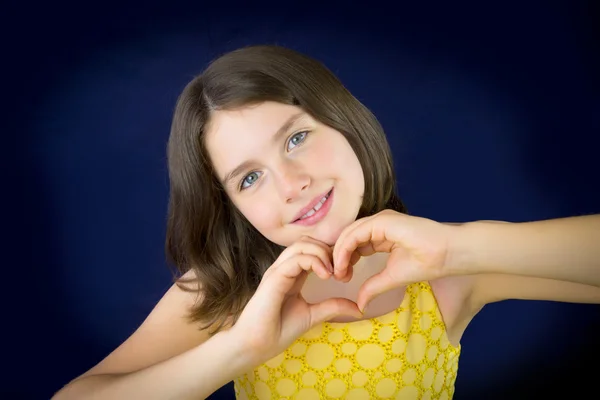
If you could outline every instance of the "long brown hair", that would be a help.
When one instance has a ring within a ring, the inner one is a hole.
[[[391,153],[382,128],[374,115],[349,92],[332,72],[321,63],[307,56],[287,48],[271,45],[261,45],[242,48],[225,54],[210,63],[203,73],[187,84],[176,103],[168,145],[168,162],[170,185],[166,242],[166,250],[169,261],[176,266],[179,275],[193,270],[194,289],[189,288],[190,281],[177,280],[180,287],[199,291],[198,300],[190,315],[191,321],[200,322],[202,329],[212,327],[216,332],[228,322],[234,322],[256,289],[264,272],[275,260],[283,248],[263,237],[232,204],[216,176],[204,143],[204,136],[212,112],[216,110],[229,110],[266,101],[273,101],[300,107],[318,121],[335,129],[344,135],[355,152],[364,171],[365,185],[364,199],[358,217],[371,215],[387,208],[406,213],[405,207],[396,194],[396,183]]]

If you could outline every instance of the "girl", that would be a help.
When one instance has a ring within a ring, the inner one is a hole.
[[[135,333],[101,362],[58,392],[55,399],[202,399],[233,379],[237,398],[263,399],[276,398],[317,399],[325,397],[355,399],[382,398],[452,398],[463,334],[470,321],[485,304],[506,299],[540,299],[575,302],[600,302],[600,281],[598,271],[598,216],[514,224],[483,221],[461,224],[446,224],[409,215],[396,193],[392,158],[382,129],[374,116],[320,63],[294,51],[276,46],[251,46],[223,55],[186,86],[177,103],[168,148],[171,187],[166,251],[182,274]]]

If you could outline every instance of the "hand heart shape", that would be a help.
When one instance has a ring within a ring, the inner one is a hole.
[[[304,237],[285,249],[263,275],[256,291],[245,307],[234,325],[236,340],[241,340],[254,361],[265,360],[278,354],[302,334],[318,324],[338,317],[347,316],[358,319],[362,318],[365,306],[375,297],[392,289],[416,282],[444,277],[450,236],[448,226],[428,219],[415,217],[389,210],[385,210],[377,214],[357,220],[343,231],[332,248],[324,243],[309,237]],[[304,284],[312,271],[319,279],[326,280],[333,278],[342,283],[349,283],[354,273],[354,267],[360,258],[376,253],[389,253],[384,267],[374,274],[370,274],[359,287],[355,302],[344,297],[328,297],[315,302],[308,302],[302,292]]]
[[[437,279],[448,274],[446,268],[450,238],[449,226],[429,219],[406,215],[392,210],[384,210],[372,216],[359,219],[342,231],[333,248],[333,278],[343,282],[349,282],[353,275],[353,268],[360,258],[382,252],[389,253],[385,268],[364,281],[359,290],[356,303],[361,312],[372,299],[389,290],[412,283]]]

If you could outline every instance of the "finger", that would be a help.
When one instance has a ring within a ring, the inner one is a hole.
[[[300,254],[310,254],[319,257],[322,262],[325,266],[330,276],[334,272],[332,258],[332,252],[329,248],[318,243],[306,242],[301,247],[299,251]]]
[[[338,279],[340,282],[347,283],[351,281],[353,277],[353,268],[352,266],[348,268],[347,268],[344,276]]]
[[[300,241],[305,241],[317,244],[327,249],[330,249],[330,246],[326,243],[310,236],[305,235],[300,238]]]
[[[323,262],[329,271],[333,274],[332,249],[324,243],[310,237],[305,236],[283,251],[277,261],[277,264],[281,264],[292,257],[297,254],[312,254],[318,256]]]
[[[353,252],[350,258],[347,269],[346,268],[346,273],[340,280],[347,283],[352,279],[353,273],[353,268],[363,256],[368,256],[374,254],[376,251],[371,244],[367,244],[367,245],[359,247]]]
[[[313,304],[309,306],[310,318],[310,327],[312,328],[318,324],[332,319],[339,316],[350,316],[358,319],[362,318],[362,314],[355,303],[345,298],[331,298],[317,304]]]
[[[308,272],[313,271],[321,278],[327,279],[331,276],[326,270],[320,259],[316,256],[299,254],[277,266],[273,266],[267,270],[262,279],[257,290],[256,295],[269,298],[271,302],[280,302],[289,295],[299,293],[305,280],[308,276]]]
[[[361,256],[358,252],[354,252],[351,257],[348,267],[346,270],[345,275],[339,278],[338,280],[344,283],[346,283],[350,282],[353,276],[353,272],[354,266],[360,260]]]
[[[365,281],[361,286],[358,293],[356,302],[358,307],[361,312],[364,312],[365,308],[370,301],[381,294],[398,287],[405,285],[406,284],[390,274],[389,269],[387,268],[379,273],[372,276]]]
[[[305,271],[303,271],[298,276],[290,289],[287,293],[288,297],[289,296],[301,293],[303,287],[308,277],[309,272]]]
[[[373,236],[373,225],[374,219],[371,220],[365,221],[361,224],[356,226],[341,239],[336,242],[336,247],[334,251],[334,275],[338,278],[345,276],[349,264],[353,254],[359,249],[359,255],[362,250],[363,255],[372,255],[375,251],[370,243],[374,240],[380,239]]]
[[[320,257],[312,254],[297,254],[278,266],[272,274],[279,274],[285,277],[295,279],[303,271],[309,272],[312,271],[318,276],[323,279],[327,279],[331,276]]]
[[[361,257],[363,256],[367,256],[374,253],[365,253],[358,251],[354,252],[353,252],[350,258],[349,263],[349,267],[352,267],[357,264]]]
[[[355,221],[351,224],[342,230],[336,242],[333,246],[333,253],[334,267],[338,256],[339,251],[340,247],[339,244],[343,242],[346,236],[351,232],[357,227],[373,219],[376,216],[371,216],[369,217],[362,218]]]

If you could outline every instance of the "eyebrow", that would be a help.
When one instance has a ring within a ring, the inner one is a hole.
[[[289,117],[277,131],[270,141],[275,144],[283,134],[284,135],[299,119],[305,115],[305,112],[300,112]],[[253,163],[253,162],[249,160],[242,163],[236,167],[230,172],[226,174],[222,181],[224,186],[228,186],[229,182],[249,168]]]

